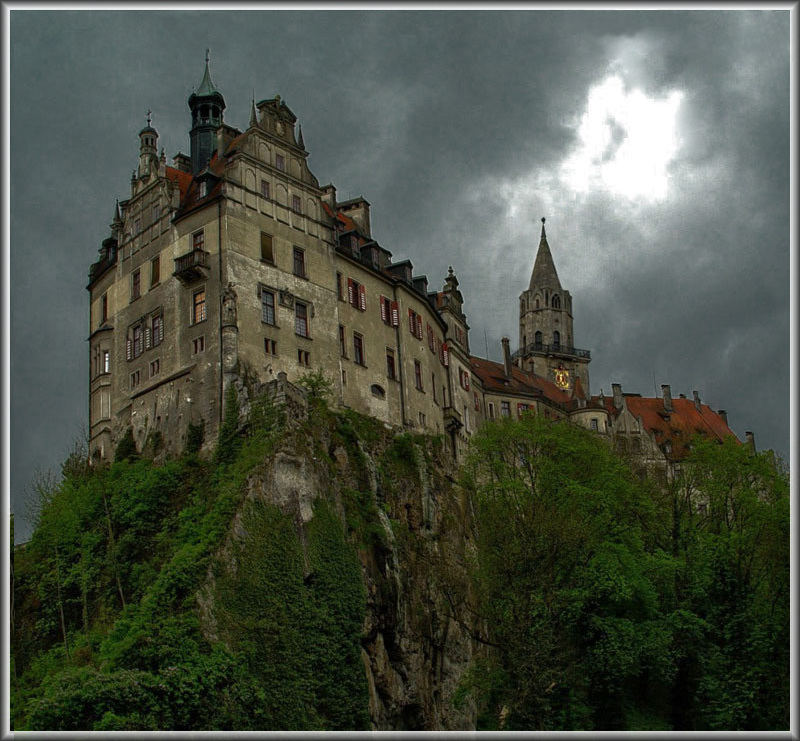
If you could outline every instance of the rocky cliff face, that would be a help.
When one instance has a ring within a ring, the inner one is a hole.
[[[373,730],[474,730],[477,712],[471,702],[454,703],[454,693],[475,652],[465,565],[470,545],[470,517],[453,477],[454,469],[438,439],[394,434],[375,422],[352,415],[332,425],[320,424],[311,437],[290,430],[276,454],[256,470],[248,481],[247,499],[273,504],[291,516],[302,544],[314,513],[314,503],[323,498],[337,510],[350,541],[356,545],[367,599],[361,642],[361,654],[369,695],[369,714]],[[217,638],[212,577],[199,597],[206,635]],[[233,541],[243,536],[240,520],[236,519],[222,554],[223,563]]]

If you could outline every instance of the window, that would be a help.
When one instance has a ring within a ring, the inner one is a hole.
[[[423,412],[419,412],[419,422],[420,426],[424,427],[426,423],[426,418],[424,413]]]
[[[495,412],[494,405],[492,402],[488,402],[488,410],[490,420],[495,418]]]
[[[194,339],[193,342],[193,354],[197,354],[204,351],[204,335]]]
[[[506,401],[501,401],[501,416],[506,418],[510,417],[510,402]]]
[[[106,322],[108,317],[108,296],[104,293],[101,299],[101,323]]]
[[[269,338],[265,338],[264,341],[265,353],[272,355],[277,355],[276,346],[276,341]]]
[[[261,192],[261,196],[266,199],[270,199],[270,185],[268,181],[262,179],[260,183]]]
[[[262,316],[262,322],[275,326],[275,296],[273,292],[262,289],[261,292]]]
[[[160,371],[160,359],[155,359],[150,362],[150,377],[158,375]]]
[[[151,283],[150,281],[151,288],[157,285],[160,281],[160,256],[157,256],[151,260]]]
[[[306,277],[305,266],[304,252],[301,248],[295,247],[293,250],[293,271],[296,276],[304,278]]]
[[[204,231],[202,230],[193,234],[192,243],[193,250],[204,250]]]
[[[409,308],[409,332],[418,339],[422,339],[422,317],[413,310]]]
[[[152,208],[152,218],[153,222],[157,222],[160,218],[161,214],[161,208],[159,204],[155,204]]]
[[[298,363],[307,367],[309,366],[309,352],[302,349],[298,347]]]
[[[130,376],[130,385],[131,389],[132,389],[138,386],[140,382],[140,370],[135,370],[137,371],[132,372]]]
[[[281,171],[285,171],[285,160],[283,155],[276,153],[275,160],[275,165],[277,169]]]
[[[261,260],[267,262],[274,263],[273,246],[273,240],[272,235],[262,232],[261,233]]]
[[[199,188],[199,194],[200,198],[205,198],[208,193],[208,182],[205,180],[200,183]]]
[[[300,336],[305,337],[309,337],[308,324],[308,312],[307,305],[300,302],[295,302],[295,333]]]
[[[344,369],[343,368],[341,372],[342,376],[342,383],[343,387],[347,383],[346,370]]]
[[[380,399],[385,399],[385,390],[380,385],[376,384],[371,384],[370,390],[373,396]]]
[[[102,373],[110,373],[110,352],[107,350],[102,350]]]
[[[142,354],[143,350],[143,333],[141,325],[136,325],[133,329],[133,357],[137,357]]]
[[[560,334],[558,331],[554,331],[553,336],[553,344],[556,348],[560,347]]]
[[[110,410],[111,406],[110,401],[110,393],[106,390],[100,390],[100,419],[106,419],[110,418]]]
[[[362,311],[366,311],[366,290],[364,285],[359,283],[353,279],[348,278],[348,301],[353,307]]]
[[[396,380],[395,359],[394,350],[387,347],[386,354],[387,378],[392,380]]]
[[[132,273],[131,291],[131,301],[135,300],[139,298],[141,294],[141,281],[140,270],[137,270]]]
[[[339,325],[339,333],[340,353],[341,357],[347,358],[346,350],[345,329],[344,325]]]
[[[541,331],[537,331],[534,336],[534,342],[535,346],[541,346],[542,344],[542,333]]]
[[[557,295],[553,295],[551,300],[551,304],[552,308],[560,308],[561,304],[560,301],[560,297]]]
[[[163,316],[160,314],[156,314],[151,317],[151,342],[152,346],[156,346],[160,344],[163,339],[164,326],[163,323]]]
[[[292,196],[292,210],[296,213],[301,213],[302,211],[301,196],[294,194]]]
[[[201,289],[193,294],[192,316],[192,324],[196,324],[205,320],[206,318],[206,298],[205,289]]]
[[[337,287],[337,296],[339,300],[344,301],[345,299],[343,289],[343,277],[341,273],[337,271],[336,275]]]
[[[438,405],[437,393],[436,390],[435,376],[432,372],[431,377],[431,384],[433,396],[433,399],[434,403]]]
[[[422,371],[420,362],[417,360],[414,361],[415,371],[415,386],[419,391],[423,391],[422,376]]]
[[[599,427],[598,426],[598,419],[594,418],[593,418],[591,419],[590,420],[590,428],[594,431],[598,431]]]
[[[385,324],[392,326],[396,326],[395,319],[397,315],[397,308],[395,303],[385,296],[380,296],[379,303],[380,307],[381,319]]]
[[[523,413],[527,411],[529,409],[529,405],[524,403],[518,403],[517,407],[518,417],[521,417]]]
[[[468,391],[470,387],[469,382],[469,372],[461,368],[459,370],[459,381],[462,388]]]
[[[362,335],[355,332],[353,336],[354,350],[354,361],[356,364],[364,366],[365,362],[363,339]]]

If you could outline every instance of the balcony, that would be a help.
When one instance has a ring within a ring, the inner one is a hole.
[[[173,274],[186,285],[206,277],[203,271],[209,269],[208,260],[208,252],[201,250],[192,250],[192,251],[175,259],[175,268]]]
[[[529,343],[524,349],[523,347],[512,354],[512,361],[520,357],[526,357],[532,354],[539,354],[550,355],[574,359],[576,358],[588,360],[591,358],[590,351],[560,344]]]
[[[444,409],[444,426],[446,431],[452,434],[458,432],[463,426],[461,415],[453,406],[446,406]]]

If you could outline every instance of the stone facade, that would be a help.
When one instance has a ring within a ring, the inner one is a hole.
[[[614,434],[615,424],[627,432],[628,416],[607,399],[590,396],[588,351],[574,348],[571,294],[561,287],[543,227],[529,287],[520,295],[520,347],[513,355],[505,338],[503,364],[470,355],[469,328],[457,277],[451,267],[440,290],[430,290],[426,276],[414,276],[411,261],[398,262],[370,236],[370,204],[361,197],[338,203],[333,185],[320,186],[307,164],[307,151],[295,116],[279,96],[252,105],[249,127],[243,132],[223,122],[224,98],[212,83],[207,63],[203,80],[188,101],[192,116],[191,155],[177,154],[169,167],[150,120],[140,134],[139,161],[132,175],[130,197],[115,206],[110,236],[103,242],[98,260],[90,267],[90,451],[94,459],[111,459],[115,444],[129,427],[139,448],[156,432],[170,453],[183,450],[189,425],[204,425],[206,448],[213,444],[223,416],[226,385],[246,378],[290,388],[308,371],[321,371],[334,386],[336,402],[399,428],[444,435],[456,460],[464,454],[470,436],[484,420],[528,412],[569,420],[603,434]],[[663,442],[654,444],[664,457]]]

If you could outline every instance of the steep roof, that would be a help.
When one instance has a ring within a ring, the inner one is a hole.
[[[192,182],[192,174],[166,165],[165,171],[165,176],[170,180],[177,184],[179,188],[180,199],[182,202]]]
[[[533,290],[537,288],[546,288],[552,290],[562,290],[561,286],[546,237],[544,222],[544,218],[542,218],[542,228],[539,246],[531,276],[529,286],[529,290]]]
[[[481,382],[485,390],[496,393],[521,394],[537,396],[554,403],[567,406],[570,401],[570,396],[559,388],[553,383],[543,378],[524,371],[512,364],[510,378],[506,378],[503,364],[486,359],[472,356],[470,360],[471,369]]]
[[[721,416],[707,405],[701,403],[698,410],[693,399],[677,398],[672,400],[672,409],[670,413],[665,412],[663,399],[658,397],[642,397],[638,395],[625,395],[625,401],[628,411],[635,417],[640,419],[645,430],[654,436],[657,444],[662,445],[668,442],[671,444],[673,458],[680,459],[688,453],[688,445],[692,437],[700,435],[720,442],[731,437],[738,441],[735,434]],[[612,397],[603,397],[604,405],[613,417],[617,417],[621,412],[614,407]]]

